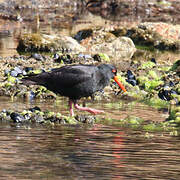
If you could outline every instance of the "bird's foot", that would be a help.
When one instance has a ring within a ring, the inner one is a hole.
[[[73,117],[74,115],[74,113],[72,105],[73,104],[71,100],[69,100],[70,113],[70,116]]]
[[[104,113],[106,113],[102,110],[100,110],[89,108],[89,111],[87,111],[95,115],[97,114]]]
[[[86,111],[92,114],[97,115],[97,114],[104,113],[104,111],[91,108],[86,107],[82,107],[77,104],[74,104],[74,107],[79,110],[84,111]]]

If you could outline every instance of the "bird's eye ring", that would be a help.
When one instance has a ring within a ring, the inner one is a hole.
[[[112,72],[115,73],[117,72],[116,69],[113,69]]]

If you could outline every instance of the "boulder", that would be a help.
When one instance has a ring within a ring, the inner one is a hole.
[[[21,52],[48,52],[63,51],[65,50],[74,52],[75,53],[83,52],[87,49],[86,48],[80,45],[76,40],[71,37],[67,36],[55,35],[51,35],[39,34],[33,33],[35,34],[26,34],[21,37],[19,41],[19,43],[17,47],[17,50]]]
[[[142,45],[148,45],[153,46],[161,50],[176,50],[180,51],[180,25],[174,25],[166,23],[158,22],[159,23],[153,22],[146,22],[140,24],[136,27],[128,30],[127,32],[127,36],[128,36],[136,43]]]
[[[130,59],[133,55],[136,50],[135,46],[133,42],[130,38],[126,37],[117,37],[119,38],[115,38],[111,41],[103,41],[102,43],[94,44],[91,46],[90,51],[92,51],[92,53],[98,53],[96,52],[103,53],[104,53],[108,55],[109,57],[117,60],[118,59]]]

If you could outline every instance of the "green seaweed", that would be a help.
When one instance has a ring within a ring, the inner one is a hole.
[[[104,53],[99,53],[99,55],[101,58],[103,60],[107,62],[110,62],[110,59],[108,55]]]
[[[146,62],[141,65],[141,69],[149,69],[155,67],[156,65],[154,62],[148,61]]]

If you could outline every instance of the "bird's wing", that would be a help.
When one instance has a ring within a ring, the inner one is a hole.
[[[72,87],[80,83],[87,81],[91,79],[93,75],[93,70],[89,71],[89,68],[82,66],[78,65],[80,66],[65,66],[61,68],[57,69],[52,70],[54,71],[49,72],[49,76],[53,83],[57,83],[57,86]]]

